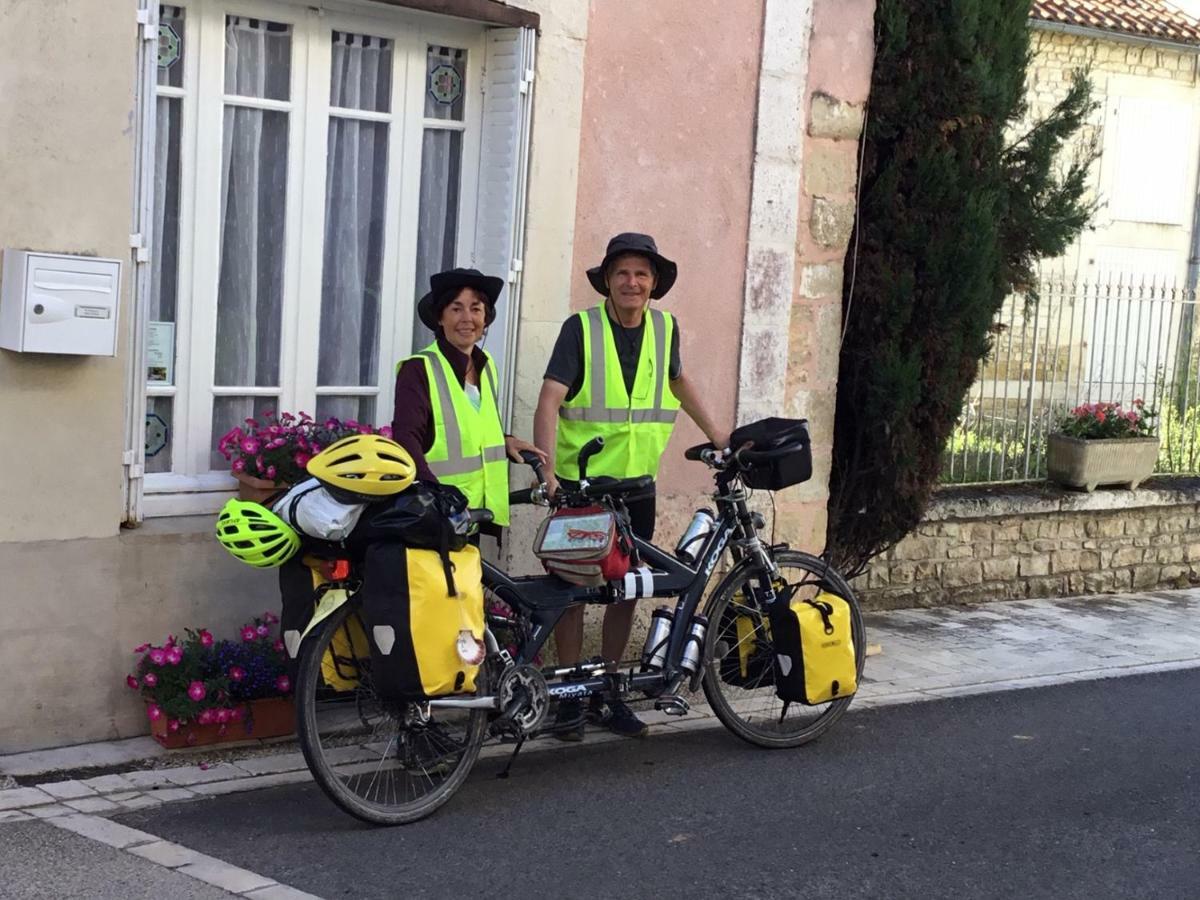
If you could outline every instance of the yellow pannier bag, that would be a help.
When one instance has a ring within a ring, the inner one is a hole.
[[[857,690],[857,672],[849,603],[829,592],[820,592],[813,599],[795,600],[770,616],[775,654],[775,683],[777,695],[785,701],[816,705],[851,696]]]
[[[337,691],[353,690],[358,685],[361,674],[360,665],[371,657],[367,637],[358,616],[350,616],[336,632],[321,660],[322,676],[325,684]],[[316,596],[319,586],[327,582],[315,562],[309,566],[311,571],[314,592]]]
[[[374,544],[368,549],[361,594],[363,615],[369,637],[373,686],[382,697],[406,700],[416,700],[456,693],[473,693],[479,666],[465,663],[458,651],[459,634],[465,632],[481,647],[484,633],[484,611],[481,561],[478,549],[472,546],[443,554],[438,551],[409,548],[394,542]]]

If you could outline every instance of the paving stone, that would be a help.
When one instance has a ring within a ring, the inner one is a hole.
[[[170,783],[169,776],[171,769],[154,769],[124,773],[122,777],[132,786],[138,788],[146,788]]]
[[[36,818],[43,819],[56,817],[62,815],[72,814],[76,812],[70,808],[60,804],[50,804],[43,806],[28,807],[22,811]]]
[[[322,900],[314,895],[283,885],[277,884],[271,886],[251,891],[242,895],[253,900]]]
[[[114,812],[120,808],[117,804],[101,797],[85,797],[80,799],[65,800],[64,804],[79,812],[92,814]]]
[[[15,809],[29,806],[42,805],[53,802],[55,798],[36,788],[25,787],[0,791],[0,811]]]
[[[159,840],[156,836],[129,827],[102,817],[79,814],[48,819],[49,824],[100,842],[117,849],[123,849]]]
[[[291,753],[241,760],[237,764],[239,768],[253,775],[265,775],[306,769],[306,763],[301,752]]]
[[[156,840],[150,843],[131,848],[128,852],[168,868],[176,868],[180,866],[197,863],[207,859],[204,855],[177,844],[161,840]]]
[[[171,783],[184,787],[209,782],[222,781],[245,776],[247,773],[239,767],[228,763],[221,763],[205,769],[195,766],[173,768],[166,770],[169,774],[168,778]]]
[[[8,810],[6,811],[0,811],[0,824],[4,824],[23,821],[30,821],[31,817],[24,812],[19,810]]]
[[[192,791],[184,788],[179,788],[170,787],[153,789],[144,795],[159,802],[171,802],[192,799],[196,796]]]
[[[38,785],[39,788],[57,799],[75,799],[95,796],[96,790],[77,780],[64,781],[47,783]]]
[[[125,801],[133,799],[142,795],[137,791],[124,791],[105,795],[104,799],[117,803],[121,803]]]
[[[267,788],[310,781],[312,775],[306,770],[295,772],[283,772],[267,775],[248,777],[222,782],[214,782],[196,785],[191,789],[198,795],[212,796]]]
[[[205,857],[199,861],[180,867],[176,870],[193,877],[234,893],[240,894],[276,884],[273,880],[249,871],[230,865],[219,860]]]
[[[119,774],[111,774],[83,780],[82,784],[87,786],[99,793],[104,794],[121,791],[128,791],[134,786],[123,776]]]
[[[161,805],[163,801],[144,795],[139,795],[132,799],[124,801],[120,801],[119,805],[124,809],[130,811],[136,811],[156,807]]]

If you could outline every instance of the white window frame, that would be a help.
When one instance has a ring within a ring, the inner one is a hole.
[[[176,0],[169,5],[185,8],[184,89],[158,87],[148,101],[152,108],[157,96],[182,96],[184,105],[180,156],[180,245],[176,317],[176,385],[145,385],[142,365],[140,383],[147,396],[173,398],[172,472],[145,474],[141,516],[201,514],[217,510],[237,484],[227,471],[208,471],[212,407],[215,396],[278,395],[277,409],[314,411],[317,395],[375,395],[377,425],[391,421],[395,364],[411,350],[421,150],[425,127],[450,128],[464,131],[455,254],[461,265],[473,258],[479,167],[486,26],[388,7],[333,2],[318,11],[301,4],[278,0]],[[224,104],[222,88],[225,14],[249,16],[293,25],[292,80],[288,102],[238,99],[238,105],[289,110],[289,147],[280,385],[268,388],[218,388],[213,386],[217,283],[219,274],[220,154]],[[334,113],[390,123],[382,295],[395,301],[381,303],[378,383],[370,386],[317,387],[329,84],[330,34],[336,29],[394,40],[392,107],[388,114],[338,110]],[[426,49],[429,45],[462,47],[468,52],[462,124],[410,114],[424,108]]]

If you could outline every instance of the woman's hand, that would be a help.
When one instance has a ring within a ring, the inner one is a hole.
[[[548,458],[546,453],[534,445],[521,439],[511,436],[505,436],[505,446],[507,454],[514,462],[524,462],[520,455],[521,450],[531,452],[538,456],[543,465],[546,465]]]

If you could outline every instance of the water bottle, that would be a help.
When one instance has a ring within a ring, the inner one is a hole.
[[[692,619],[690,631],[685,641],[680,667],[690,674],[695,674],[699,667],[703,655],[705,636],[708,625],[708,618],[698,613]]]
[[[666,606],[662,606],[653,611],[650,625],[642,655],[642,667],[644,671],[661,669],[665,662],[668,646],[668,641],[674,618],[674,611]]]
[[[678,559],[690,564],[696,561],[707,537],[711,534],[715,527],[715,519],[712,510],[708,508],[702,508],[695,511],[692,521],[680,539],[675,549],[675,554]]]

